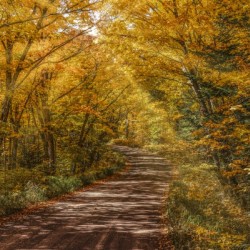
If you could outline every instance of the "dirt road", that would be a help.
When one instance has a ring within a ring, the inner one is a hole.
[[[170,176],[169,172],[170,168],[164,159],[137,149],[132,149],[125,147],[117,147],[117,150],[123,151],[131,165],[129,171],[122,173],[120,177],[86,191],[78,193],[65,201],[58,202],[51,206],[26,216],[22,221],[10,222],[0,228],[0,250],[19,249],[43,249],[90,250],[154,250],[159,249],[159,238],[161,237],[160,214],[163,193],[167,187]]]

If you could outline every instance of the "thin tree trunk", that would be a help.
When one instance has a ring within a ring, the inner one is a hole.
[[[192,85],[194,91],[199,102],[199,104],[201,108],[201,112],[204,117],[209,117],[210,115],[209,109],[206,102],[205,98],[202,93],[201,88],[198,82],[195,78],[196,77],[190,77],[189,79]]]

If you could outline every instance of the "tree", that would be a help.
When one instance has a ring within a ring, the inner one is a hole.
[[[1,45],[0,49],[5,56],[1,58],[2,72],[0,76],[2,83],[2,91],[0,113],[0,123],[3,128],[3,132],[0,137],[0,142],[2,143],[7,134],[4,132],[9,131],[10,157],[8,166],[15,169],[16,163],[18,140],[18,134],[22,117],[33,94],[40,88],[46,89],[45,82],[51,79],[46,79],[46,75],[50,75],[46,68],[54,63],[52,59],[56,54],[56,60],[63,61],[68,59],[80,53],[82,48],[72,46],[74,41],[86,33],[91,29],[92,22],[89,14],[97,2],[93,3],[86,1],[56,1],[52,0],[47,2],[41,1],[17,1],[3,1],[0,9],[2,18],[0,28],[0,33]],[[43,115],[48,121],[50,116],[47,107],[43,109]],[[53,141],[48,134],[46,144],[50,145]],[[48,151],[48,155],[52,155],[52,146]],[[42,100],[43,105],[46,105],[46,96]],[[74,27],[76,20],[78,28]],[[54,159],[56,157],[50,156]]]

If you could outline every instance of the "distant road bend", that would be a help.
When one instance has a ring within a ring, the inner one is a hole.
[[[152,250],[161,249],[159,242],[162,232],[160,215],[161,211],[163,194],[167,187],[170,176],[170,167],[164,159],[141,150],[120,146],[115,146],[115,149],[126,155],[127,159],[131,166],[127,172],[123,172],[119,177],[85,191],[76,194],[66,200],[58,202],[51,206],[37,211],[24,217],[21,221],[9,222],[0,228],[0,250],[44,249],[87,250]]]

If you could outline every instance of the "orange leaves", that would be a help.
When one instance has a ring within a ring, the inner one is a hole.
[[[196,144],[196,145],[201,146],[205,146],[209,147],[212,152],[221,151],[230,149],[230,146],[224,143],[219,141],[217,138],[217,140],[215,139],[207,138],[203,138],[199,140]]]
[[[231,162],[229,166],[234,169],[244,169],[242,168],[246,167],[246,162],[244,160],[240,159],[236,160],[235,159],[232,163]]]
[[[235,159],[237,160],[233,160],[229,165],[229,169],[228,170],[224,170],[222,173],[225,177],[230,178],[237,176],[243,176],[247,174],[247,169],[246,169],[248,165],[247,162],[241,159]]]

